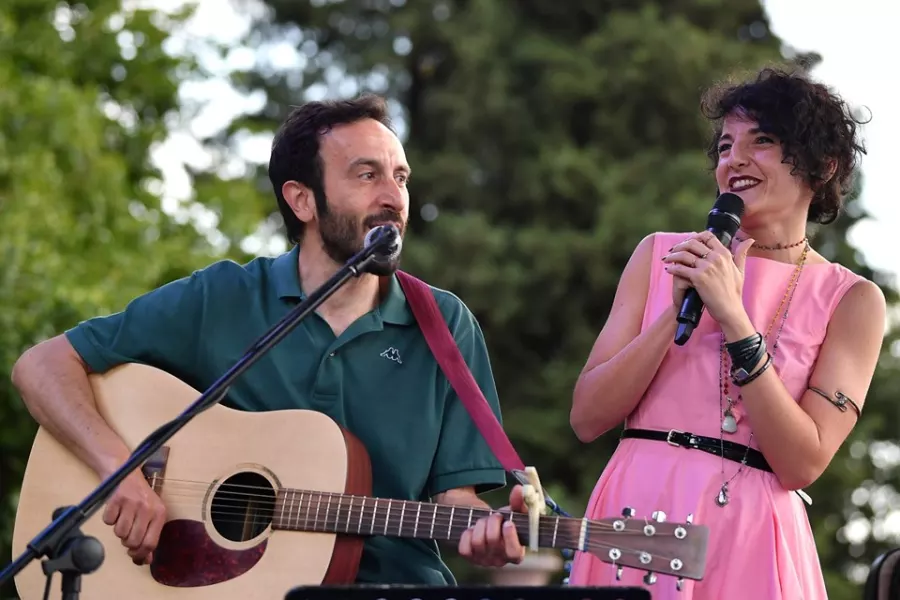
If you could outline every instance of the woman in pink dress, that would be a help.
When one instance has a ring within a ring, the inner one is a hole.
[[[845,104],[825,87],[798,73],[766,69],[750,82],[710,89],[701,106],[715,127],[710,152],[719,191],[737,194],[746,203],[740,228],[727,248],[710,233],[653,233],[640,242],[622,276],[611,313],[576,384],[570,423],[580,440],[587,443],[626,421],[622,440],[595,487],[586,512],[587,518],[611,518],[630,506],[636,519],[647,519],[660,510],[667,520],[703,524],[711,530],[703,581],[684,580],[681,592],[669,576],[659,576],[655,584],[644,583],[644,572],[625,567],[617,580],[617,568],[586,553],[576,553],[570,576],[570,585],[651,586],[654,600],[820,600],[827,596],[802,491],[821,475],[858,420],[876,366],[885,327],[885,300],[877,285],[824,258],[807,242],[807,222],[830,224],[839,213],[862,149],[856,125]],[[686,345],[675,345],[676,318],[687,288],[695,287],[706,309]]]

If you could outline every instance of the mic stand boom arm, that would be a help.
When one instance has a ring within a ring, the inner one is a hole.
[[[193,418],[222,400],[235,380],[298,325],[305,318],[352,277],[358,277],[394,243],[396,233],[382,233],[352,258],[326,282],[311,294],[257,341],[244,356],[177,417],[151,433],[132,453],[123,465],[77,505],[54,511],[52,523],[29,542],[25,551],[0,573],[0,588],[20,572],[33,560],[47,556],[42,565],[47,578],[48,591],[53,572],[63,572],[63,596],[65,600],[77,600],[80,589],[80,576],[98,569],[103,560],[103,548],[96,539],[82,534],[79,529],[107,500],[120,483],[131,473],[136,470]]]

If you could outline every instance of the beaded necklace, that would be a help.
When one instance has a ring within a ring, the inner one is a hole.
[[[738,393],[738,400],[734,401],[729,395],[728,379],[730,371],[729,359],[726,349],[724,332],[720,338],[719,396],[719,410],[722,417],[720,429],[720,444],[723,445],[723,433],[733,434],[738,431],[737,425],[740,419],[733,409],[742,399]],[[788,314],[791,303],[810,248],[807,242],[790,279],[780,304],[767,328],[764,338],[768,346],[770,333],[781,313],[781,321],[770,353],[773,361],[777,353],[778,345]],[[716,498],[716,504],[723,507],[729,502],[728,485],[743,469],[746,463],[753,435],[752,429],[740,467],[732,477],[724,481]],[[722,459],[721,471],[723,479],[725,467],[724,447],[720,446]],[[727,408],[723,405],[727,402]]]
[[[752,247],[762,250],[773,251],[791,249],[804,244],[808,244],[808,237],[805,237],[797,242],[785,245],[779,243],[769,246],[760,244],[756,242],[752,243]],[[742,238],[736,235],[734,239],[738,242],[743,242],[748,238]]]

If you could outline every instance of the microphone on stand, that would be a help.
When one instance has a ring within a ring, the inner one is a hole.
[[[376,254],[392,260],[398,257],[402,248],[402,239],[396,225],[392,224],[387,224],[371,228],[365,237],[364,246],[367,248],[377,243]]]
[[[364,242],[364,251],[372,255],[368,267],[369,273],[376,275],[388,275],[393,272],[402,249],[402,239],[398,227],[392,223],[374,227],[366,234]]]
[[[706,229],[714,234],[717,239],[726,247],[730,245],[733,237],[740,226],[744,210],[744,201],[735,194],[727,192],[718,196],[712,210],[708,213],[708,217]],[[675,336],[675,343],[680,346],[686,343],[699,322],[704,308],[704,303],[694,288],[689,288],[686,292],[677,319],[678,325]]]

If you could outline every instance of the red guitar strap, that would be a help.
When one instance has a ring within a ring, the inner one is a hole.
[[[506,435],[471,373],[461,354],[439,309],[429,285],[407,273],[398,270],[396,274],[413,313],[433,354],[448,380],[460,398],[494,454],[508,472],[515,474],[524,471],[524,464]]]

